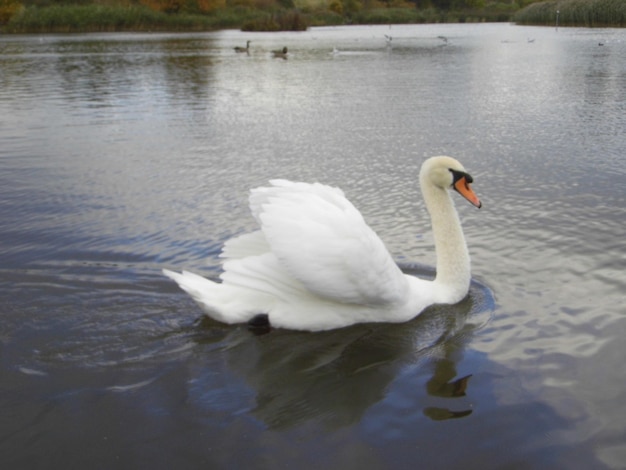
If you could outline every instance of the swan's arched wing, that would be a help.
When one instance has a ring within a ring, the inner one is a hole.
[[[250,201],[252,212],[259,221],[271,250],[283,266],[311,292],[321,297],[345,303],[381,305],[403,301],[408,293],[407,281],[381,240],[365,222],[357,209],[345,198],[340,190],[319,184],[294,183],[282,180],[273,180],[270,187],[254,189],[251,194]]]
[[[269,203],[269,199],[296,194],[307,195],[316,195],[321,199],[333,203],[343,200],[351,205],[345,198],[343,191],[341,189],[324,185],[317,183],[312,184],[299,182],[293,182],[286,180],[276,179],[270,181],[271,187],[262,187],[251,190],[249,200],[251,212],[256,220],[261,225],[260,215],[263,210],[263,206]]]

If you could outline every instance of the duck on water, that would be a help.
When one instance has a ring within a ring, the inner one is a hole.
[[[278,58],[287,58],[288,53],[288,49],[287,47],[283,47],[282,49],[272,51],[272,53],[273,57]]]
[[[249,39],[246,43],[246,47],[236,46],[234,48],[235,52],[240,53],[249,52],[249,47],[251,42]]]

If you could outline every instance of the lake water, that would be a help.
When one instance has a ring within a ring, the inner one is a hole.
[[[315,28],[303,33],[252,34],[230,31],[202,34],[147,34],[0,36],[0,459],[1,468],[337,468],[346,469],[481,468],[597,469],[626,467],[626,59],[626,29],[558,29],[485,24]],[[417,174],[424,158],[442,153],[457,157],[473,176],[484,207],[480,210],[456,198],[471,255],[474,281],[468,298],[459,305],[434,308],[404,325],[363,325],[317,334],[276,330],[258,337],[243,326],[225,326],[204,318],[195,303],[161,272],[161,268],[189,269],[214,279],[220,274],[219,250],[226,238],[255,228],[247,206],[247,190],[279,177],[341,186],[405,270],[431,276],[434,257],[430,227],[419,192]],[[270,51],[287,45],[290,51],[287,60],[272,58]],[[252,40],[249,54],[235,54],[233,47]]]

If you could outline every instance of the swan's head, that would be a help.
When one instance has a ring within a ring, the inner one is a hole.
[[[478,197],[470,185],[473,181],[472,177],[456,159],[446,156],[438,156],[427,159],[422,165],[420,173],[420,181],[422,186],[428,184],[443,189],[454,189],[472,204],[480,209],[482,205]]]

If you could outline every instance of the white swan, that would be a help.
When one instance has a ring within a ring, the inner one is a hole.
[[[454,189],[480,209],[481,203],[470,186],[472,178],[458,161],[450,157],[431,157],[423,163],[420,173],[420,183],[426,206],[431,216],[437,259],[436,278],[431,281],[404,274],[395,263],[381,240],[365,222],[359,211],[347,200],[340,189],[318,184],[273,180],[271,186],[252,189],[250,196],[250,208],[261,229],[232,239],[225,243],[221,257],[225,258],[220,284],[189,272],[176,273],[168,270],[162,271],[194,298],[210,317],[225,323],[268,321],[274,327],[314,331],[338,328],[361,322],[404,322],[416,316],[427,306],[437,303],[453,304],[467,296],[470,282],[470,259],[461,227],[449,190]]]

